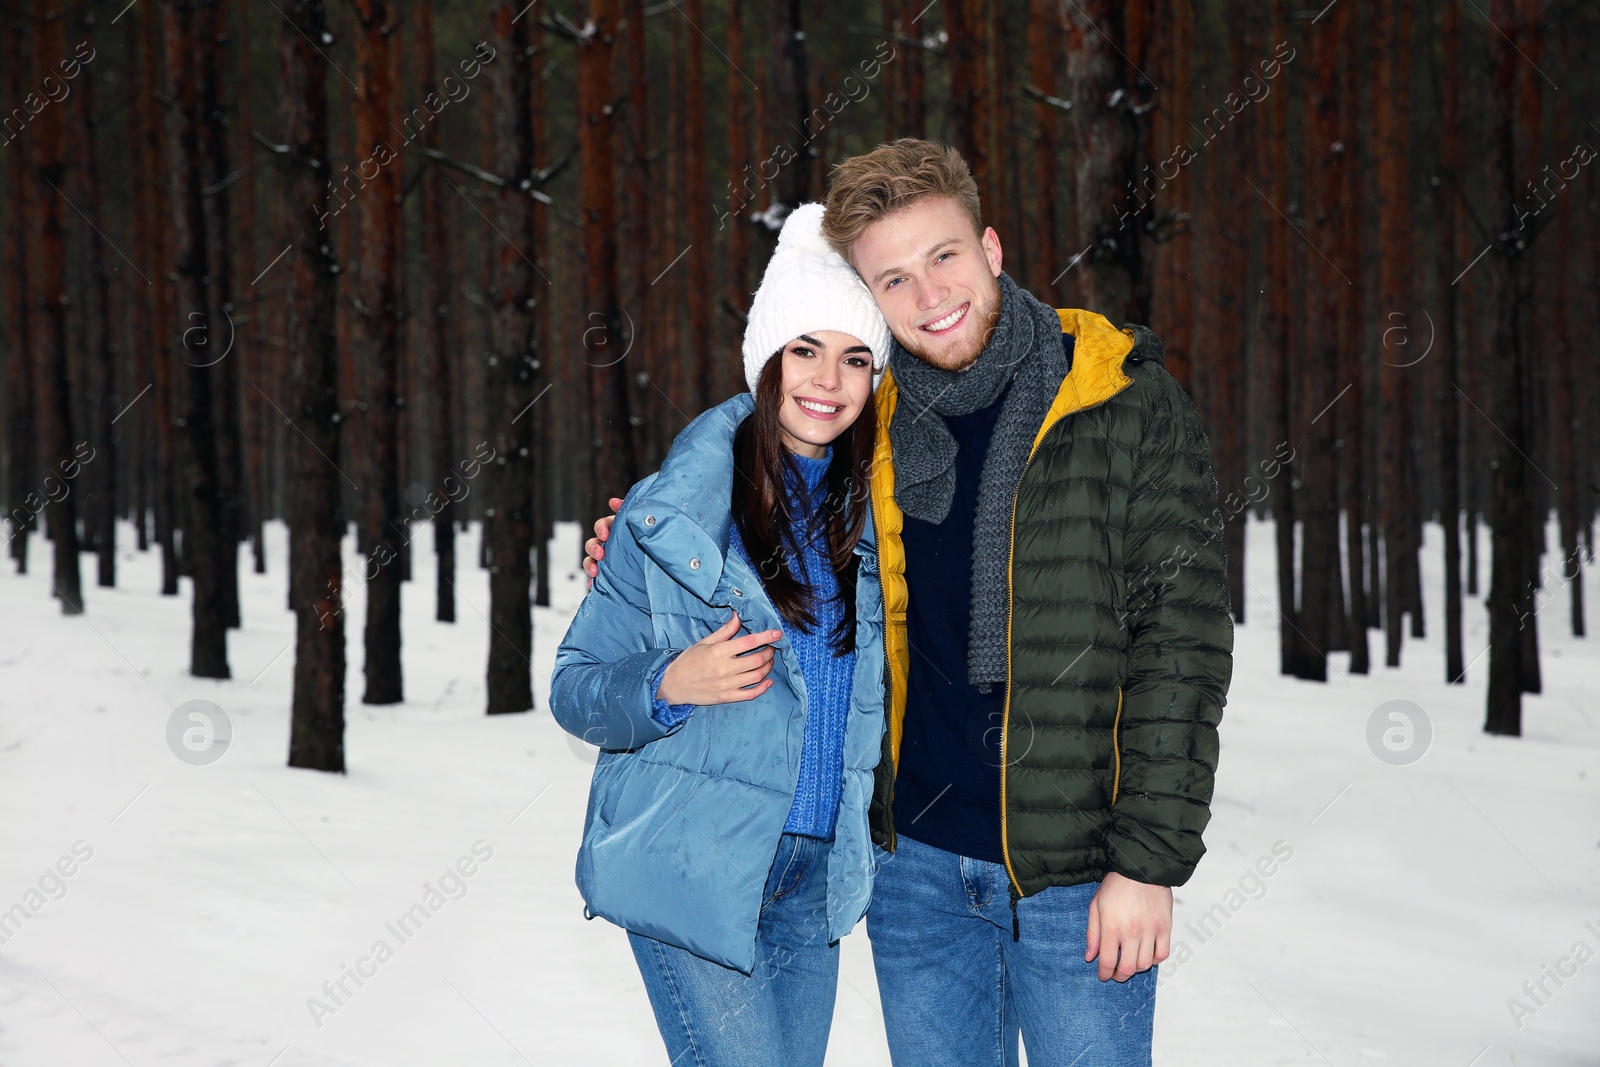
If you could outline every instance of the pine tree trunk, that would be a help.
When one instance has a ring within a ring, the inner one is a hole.
[[[1307,94],[1303,140],[1307,189],[1305,314],[1306,336],[1303,385],[1300,394],[1305,459],[1298,498],[1303,532],[1301,626],[1307,648],[1299,677],[1320,681],[1327,680],[1327,653],[1334,640],[1331,629],[1340,576],[1335,417],[1328,408],[1337,401],[1340,388],[1336,375],[1339,362],[1341,305],[1352,285],[1337,266],[1346,229],[1342,215],[1342,196],[1347,163],[1339,111],[1339,26],[1349,7],[1335,8],[1325,26],[1311,27],[1307,43],[1310,84]],[[1327,260],[1318,249],[1329,249]]]
[[[1368,568],[1376,569],[1376,557],[1366,552],[1366,533],[1369,523],[1366,399],[1363,333],[1366,325],[1364,291],[1357,278],[1357,283],[1344,287],[1340,328],[1340,388],[1345,390],[1330,416],[1336,418],[1340,445],[1339,460],[1343,489],[1344,531],[1349,589],[1345,621],[1345,644],[1349,652],[1348,669],[1351,674],[1370,673]],[[1340,260],[1355,266],[1362,250],[1365,156],[1363,152],[1361,90],[1364,83],[1365,44],[1364,29],[1355,18],[1345,17],[1337,22],[1340,45],[1340,93],[1345,150],[1341,199],[1344,205]]]
[[[282,128],[289,150],[283,193],[283,220],[295,247],[284,266],[288,279],[285,321],[291,412],[304,444],[286,453],[291,599],[297,622],[289,766],[344,773],[345,611],[341,545],[345,524],[341,505],[339,371],[336,323],[338,268],[326,222],[329,206],[326,176],[329,155],[325,60],[312,43],[326,35],[326,14],[323,0],[293,0],[279,35]]]
[[[558,460],[557,446],[566,442],[557,437],[559,407],[537,397],[556,386],[550,358],[557,349],[551,343],[552,290],[547,284],[543,298],[537,299],[532,310],[535,352],[538,388],[535,406],[528,417],[533,419],[534,462],[532,496],[533,535],[535,567],[534,604],[549,608],[551,570],[550,543],[556,512],[555,476],[558,471],[565,473],[568,465]],[[528,28],[534,66],[530,71],[529,101],[534,168],[541,172],[551,165],[548,131],[551,120],[545,97],[549,66],[541,25],[536,19]],[[543,271],[553,269],[550,253],[550,225],[542,223],[537,213],[544,209],[534,204],[534,233],[532,255]],[[642,278],[643,264],[635,269]]]
[[[637,479],[639,461],[630,414],[629,369],[621,356],[623,332],[618,293],[614,143],[615,107],[610,75],[618,14],[617,0],[589,0],[588,31],[578,46],[578,93],[580,173],[580,208],[585,253],[583,287],[585,370],[591,434],[591,467],[586,514],[609,514],[606,498],[621,493]]]
[[[151,473],[154,536],[161,553],[161,596],[178,595],[177,529],[181,526],[177,480],[173,404],[173,358],[168,331],[176,321],[172,287],[167,270],[151,271],[148,300],[134,300],[136,345],[142,352],[141,362],[150,370],[149,426],[154,460]],[[162,187],[167,157],[162,123],[157,107],[156,93],[163,84],[160,14],[149,8],[128,14],[128,55],[135,58],[137,73],[131,78],[136,143],[131,146],[138,209],[134,213],[134,242],[140,262],[162,265],[173,261],[166,248],[172,228],[170,222],[171,200]]]
[[[1054,306],[1060,306],[1062,289],[1055,284],[1067,267],[1062,255],[1060,236],[1065,223],[1064,184],[1059,174],[1058,157],[1063,139],[1061,129],[1067,117],[1058,106],[1036,98],[1033,108],[1039,136],[1033,154],[1033,178],[1039,215],[1037,236],[1030,244],[1032,268],[1029,272],[1032,290],[1048,297]],[[1029,0],[1028,81],[1032,89],[1047,96],[1060,98],[1058,37],[1046,30],[1059,26],[1057,5],[1050,0]],[[901,56],[908,56],[912,49],[904,48]]]
[[[170,0],[166,6],[165,39],[166,63],[174,105],[169,110],[168,167],[171,174],[176,248],[176,305],[188,327],[175,354],[181,364],[174,375],[175,408],[180,422],[180,467],[184,473],[183,561],[193,577],[193,625],[190,672],[198,677],[230,678],[225,644],[229,620],[224,571],[234,542],[223,522],[213,389],[216,347],[228,335],[224,310],[210,303],[217,290],[208,284],[210,276],[200,129],[203,125],[201,73],[206,63],[200,54],[215,37],[210,8],[183,0]]]
[[[436,622],[455,622],[455,524],[457,513],[454,487],[460,482],[453,466],[457,458],[452,365],[459,347],[453,286],[449,283],[456,265],[448,222],[449,210],[438,165],[429,161],[420,179],[422,225],[429,263],[437,268],[424,271],[425,335],[431,355],[427,371],[432,409],[431,460],[439,483],[434,491],[439,505],[432,518],[436,563]],[[415,46],[419,98],[437,97],[433,0],[417,0]],[[435,150],[439,149],[439,125],[431,121],[422,128],[422,145]]]
[[[767,61],[773,90],[765,101],[768,111],[762,115],[761,130],[766,135],[777,134],[780,147],[761,151],[760,159],[781,163],[777,177],[766,185],[768,203],[779,203],[787,211],[820,195],[822,190],[813,190],[805,140],[810,107],[809,98],[809,64],[801,13],[803,9],[801,0],[774,0],[769,9],[771,22]]]
[[[1411,350],[1398,342],[1409,332],[1412,307],[1412,228],[1409,196],[1410,0],[1398,0],[1377,8],[1374,21],[1376,69],[1374,88],[1378,199],[1378,280],[1384,339],[1380,380],[1382,395],[1382,484],[1380,488],[1380,517],[1385,555],[1385,595],[1386,665],[1400,666],[1404,616],[1408,591],[1406,554],[1413,546],[1407,457],[1410,368]]]
[[[1161,236],[1161,249],[1157,257],[1156,297],[1152,302],[1152,318],[1162,338],[1166,355],[1165,366],[1185,388],[1189,388],[1194,326],[1193,243],[1189,221],[1191,211],[1193,172],[1182,172],[1162,190],[1163,195],[1158,204],[1157,231]],[[1156,162],[1158,176],[1164,176],[1161,163],[1175,157],[1179,147],[1191,138],[1191,90],[1195,17],[1192,0],[1167,0],[1169,73],[1156,108],[1161,131],[1159,156]],[[1235,619],[1244,621],[1244,602],[1235,604]]]
[[[1148,290],[1136,227],[1123,227],[1118,206],[1127,200],[1129,183],[1137,181],[1138,129],[1129,91],[1130,79],[1137,77],[1125,59],[1124,6],[1111,0],[1083,0],[1064,11],[1067,97],[1072,103],[1071,137],[1068,150],[1074,166],[1074,237],[1069,249],[1073,257],[1086,252],[1067,278],[1080,293],[1080,306],[1098,311],[1116,324],[1148,321]],[[958,34],[952,26],[952,48]]]
[[[711,230],[708,163],[711,146],[707,135],[704,48],[705,40],[699,32],[689,33],[686,58],[686,90],[681,103],[685,119],[685,142],[678,147],[683,153],[687,196],[684,215],[687,249],[684,260],[674,269],[685,271],[690,349],[695,374],[687,411],[698,412],[726,398],[733,377],[729,372],[739,364],[712,343],[711,302],[713,294],[711,263],[713,235]],[[692,27],[705,24],[704,0],[685,0],[684,9]]]
[[[488,714],[524,712],[534,707],[531,683],[532,625],[530,604],[534,422],[526,408],[533,400],[538,372],[531,310],[536,278],[523,250],[533,248],[533,200],[513,182],[497,190],[494,206],[495,230],[505,238],[493,250],[493,283],[490,290],[491,330],[489,440],[495,455],[487,462],[485,539],[488,544],[491,630],[487,674]],[[512,61],[488,66],[486,76],[493,81],[496,105],[489,137],[496,150],[494,171],[510,180],[533,172],[533,150],[526,20],[515,20],[516,8],[510,0],[503,0],[491,10],[491,47]]]
[[[256,237],[256,145],[253,135],[251,62],[249,63],[250,5],[248,1],[238,6],[238,28],[242,54],[237,73],[238,119],[233,123],[239,140],[235,151],[240,158],[242,175],[239,181],[239,233],[246,273],[256,276],[250,284],[247,307],[248,322],[242,336],[245,376],[248,381],[271,382],[271,357],[266,326],[267,287],[256,287],[261,280]],[[270,408],[257,388],[246,386],[240,391],[241,433],[245,460],[243,509],[252,548],[253,573],[267,573],[264,525],[269,513],[266,455]]]
[[[728,0],[727,53],[730,58],[726,81],[728,152],[728,197],[718,225],[727,230],[727,276],[726,307],[742,318],[746,315],[753,290],[751,266],[751,237],[749,216],[753,208],[750,124],[751,118],[747,85],[741,72],[745,62],[743,0]],[[742,340],[742,329],[735,329],[729,351],[738,351],[738,340]],[[733,385],[737,389],[743,382],[736,368]],[[886,114],[893,111],[891,99],[886,105]]]
[[[1496,358],[1484,364],[1484,379],[1492,402],[1490,416],[1499,432],[1493,464],[1492,553],[1489,597],[1489,672],[1485,732],[1519,737],[1525,674],[1523,627],[1537,625],[1528,594],[1530,536],[1527,523],[1531,505],[1523,448],[1527,443],[1528,374],[1529,354],[1526,350],[1524,300],[1531,297],[1531,265],[1525,257],[1528,236],[1514,219],[1499,231],[1505,234],[1491,259]],[[1490,198],[1503,211],[1514,212],[1513,202],[1521,173],[1533,173],[1533,154],[1537,141],[1537,111],[1526,106],[1530,96],[1537,100],[1538,86],[1526,84],[1519,72],[1523,52],[1534,45],[1533,34],[1523,32],[1514,0],[1493,0],[1491,29],[1508,40],[1505,46],[1492,42],[1497,91],[1491,95]],[[1533,110],[1533,129],[1522,125]]]
[[[34,189],[32,138],[6,133],[7,196],[4,207],[7,238],[5,243],[6,305],[9,330],[4,395],[0,400],[5,405],[7,512],[11,556],[18,574],[27,574],[28,534],[37,528],[40,503],[33,365],[37,326],[32,293],[37,251],[28,206],[39,202]],[[19,19],[3,26],[3,85],[7,100],[22,100],[32,79],[32,57]]]
[[[112,332],[114,320],[111,296],[111,274],[105,242],[97,239],[86,242],[89,264],[89,332],[92,432],[95,452],[94,467],[86,481],[93,486],[97,506],[90,511],[95,529],[95,548],[97,552],[97,584],[102,587],[116,586],[116,500],[118,457],[113,424],[122,408],[117,387],[117,361]],[[105,218],[98,137],[97,73],[93,63],[80,65],[78,87],[81,97],[83,158],[82,181],[86,213],[90,219]],[[93,20],[84,29],[84,40],[93,40]]]
[[[208,303],[215,317],[209,321],[208,358],[216,360],[209,369],[221,542],[218,578],[228,628],[241,626],[238,592],[238,545],[245,533],[245,519],[239,409],[236,307],[233,268],[235,231],[230,215],[232,196],[232,172],[226,118],[229,109],[222,63],[238,61],[230,56],[229,0],[203,0],[195,9],[198,96],[197,135],[201,154],[202,210],[205,214]]]
[[[1462,626],[1460,516],[1460,403],[1458,383],[1461,333],[1457,286],[1447,283],[1442,285],[1442,350],[1436,364],[1437,382],[1440,514],[1444,538],[1445,636],[1445,679],[1448,684],[1465,684],[1465,668]],[[1459,191],[1453,187],[1464,177],[1464,152],[1462,144],[1460,79],[1457,70],[1433,69],[1440,102],[1440,168],[1447,179],[1438,186],[1439,223],[1441,235],[1438,269],[1440,280],[1456,278],[1467,244],[1463,238]],[[1444,57],[1461,56],[1461,13],[1458,5],[1448,4],[1441,6],[1441,50]]]
[[[408,535],[400,504],[399,450],[401,331],[401,215],[402,167],[389,143],[394,135],[390,123],[396,99],[391,52],[398,27],[395,11],[386,0],[355,0],[357,69],[355,170],[359,180],[359,275],[355,280],[360,377],[365,386],[364,439],[368,460],[363,471],[363,541],[367,557],[364,703],[384,705],[403,701],[401,646],[401,571],[397,557]]]
[[[954,144],[967,162],[977,184],[985,214],[999,220],[1002,204],[995,186],[996,170],[993,159],[993,140],[996,124],[995,81],[988,68],[987,41],[992,31],[987,0],[946,0],[944,7],[949,33],[946,49],[949,67],[951,126]]]
[[[46,498],[45,513],[48,535],[54,545],[53,594],[60,599],[63,615],[82,614],[83,604],[78,556],[77,501],[70,478],[81,472],[81,456],[76,454],[68,376],[67,311],[68,304],[64,232],[65,108],[47,106],[34,120],[35,193],[39,221],[34,375],[42,473],[39,494]],[[65,55],[63,13],[49,0],[36,0],[35,70],[51,68]]]
[[[1295,460],[1305,452],[1294,401],[1297,394],[1296,362],[1290,356],[1293,347],[1289,261],[1291,233],[1281,220],[1269,219],[1265,235],[1264,276],[1267,306],[1264,331],[1265,367],[1271,398],[1269,409],[1274,422],[1275,449],[1292,458],[1281,463],[1270,494],[1275,531],[1281,674],[1300,675],[1306,651],[1298,624],[1299,600],[1294,566],[1296,550],[1296,484],[1302,466]],[[1266,98],[1265,132],[1257,141],[1261,172],[1269,179],[1264,192],[1280,210],[1288,204],[1288,94],[1280,90]],[[1270,36],[1286,38],[1288,25],[1285,0],[1272,0]],[[1202,247],[1195,258],[1209,263],[1211,249]]]

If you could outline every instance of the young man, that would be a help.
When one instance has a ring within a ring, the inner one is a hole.
[[[1156,965],[1169,955],[1172,896],[1201,858],[1218,751],[1217,728],[1231,675],[1232,627],[1208,446],[1187,395],[1161,366],[1161,342],[1143,326],[1118,329],[1092,311],[1049,309],[1004,275],[999,237],[982,223],[976,186],[958,152],[907,138],[838,164],[827,199],[823,232],[871,289],[897,341],[877,393],[878,443],[872,488],[889,657],[885,734],[870,821],[881,861],[867,922],[895,1066],[1017,1064],[1019,1033],[1032,1066],[1117,1067],[1150,1063]]]

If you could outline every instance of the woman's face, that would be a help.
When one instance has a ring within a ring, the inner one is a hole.
[[[854,336],[834,331],[816,331],[796,337],[782,350],[781,402],[778,416],[785,446],[796,452],[816,459],[825,455],[826,447],[853,424],[871,398],[873,373],[870,349]]]

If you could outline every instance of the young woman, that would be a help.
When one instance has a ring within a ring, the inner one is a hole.
[[[672,1064],[687,1065],[822,1065],[835,1000],[839,939],[853,928],[868,904],[872,877],[867,814],[883,724],[882,600],[867,489],[874,436],[873,386],[887,359],[890,335],[869,291],[820,235],[821,205],[808,203],[789,216],[752,307],[742,349],[749,392],[698,416],[677,438],[661,470],[629,491],[607,541],[604,564],[557,654],[550,706],[564,729],[600,747],[576,870],[587,911],[626,928]]]

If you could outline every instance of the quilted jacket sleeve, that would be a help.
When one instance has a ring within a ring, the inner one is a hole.
[[[624,515],[646,481],[631,490],[611,530],[597,579],[580,606],[556,654],[550,701],[552,714],[566,731],[606,750],[632,750],[677,731],[685,720],[681,716],[666,726],[652,715],[658,673],[681,650],[655,647],[644,568],[650,563],[635,541]]]
[[[1107,868],[1147,884],[1184,885],[1203,854],[1202,831],[1207,826],[1218,754],[1218,727],[1232,673],[1233,631],[1216,485],[1208,442],[1187,394],[1164,369],[1149,363],[1132,372],[1149,395],[1139,462],[1129,503],[1127,544],[1129,665],[1119,723],[1119,778],[1107,843]]]

